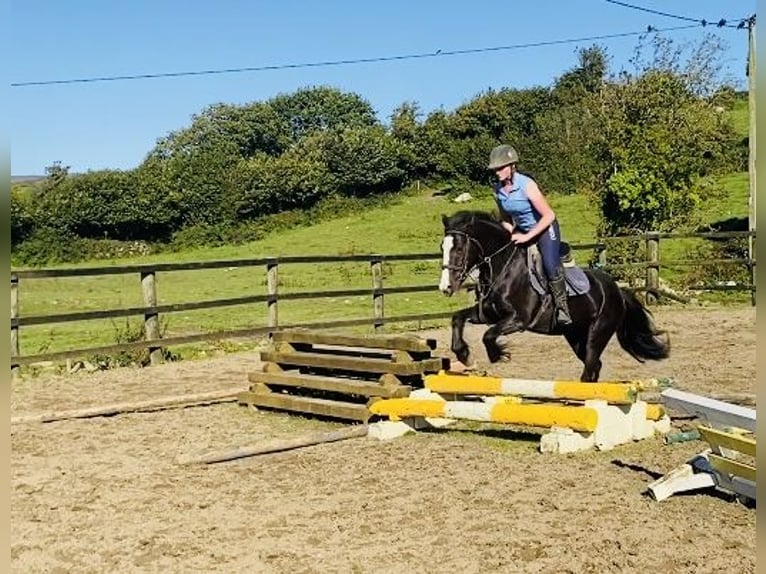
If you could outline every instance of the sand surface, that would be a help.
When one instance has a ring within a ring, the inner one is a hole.
[[[230,403],[87,419],[12,426],[11,545],[13,571],[23,573],[157,572],[340,573],[501,572],[544,573],[665,572],[755,572],[755,511],[736,502],[704,493],[676,496],[657,504],[644,494],[647,484],[703,449],[699,441],[667,446],[658,438],[599,452],[555,455],[538,453],[539,434],[460,426],[448,431],[421,433],[382,443],[362,438],[207,466],[179,466],[174,460],[180,455],[257,443],[268,438],[299,436],[340,426]],[[678,388],[701,394],[755,394],[755,309],[658,309],[654,311],[658,325],[671,333],[671,357],[662,363],[638,364],[612,341],[605,352],[601,380],[673,376]],[[26,378],[12,384],[12,415],[39,413],[198,392],[247,389],[247,372],[259,369],[258,352],[144,368]],[[472,326],[466,331],[480,365],[495,374],[531,378],[577,379],[582,368],[563,339],[523,333],[512,338],[512,362],[488,366],[479,341],[484,328]],[[446,353],[450,333],[445,329],[417,334],[439,339],[439,352]]]

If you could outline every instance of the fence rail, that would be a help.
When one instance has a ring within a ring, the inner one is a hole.
[[[162,361],[162,348],[175,345],[261,335],[291,327],[331,328],[370,325],[377,331],[387,324],[451,317],[451,312],[384,316],[385,295],[434,291],[438,288],[433,284],[390,287],[383,286],[383,263],[395,262],[441,260],[441,253],[383,254],[337,256],[295,256],[102,267],[16,270],[11,272],[11,365],[13,369],[43,361],[54,361],[97,354],[105,354],[138,349],[148,349],[152,365]],[[19,296],[20,280],[50,278],[100,276],[117,274],[139,274],[144,305],[139,307],[25,316],[19,315]],[[756,264],[755,258],[660,261],[659,243],[662,238],[700,238],[721,239],[756,236],[753,232],[718,232],[679,234],[648,232],[642,235],[604,238],[592,243],[571,244],[573,251],[593,250],[597,266],[608,271],[629,268],[644,268],[646,276],[644,286],[637,289],[646,292],[647,303],[653,303],[659,296],[681,301],[678,296],[660,291],[659,278],[660,267],[732,264],[747,265],[752,271]],[[130,316],[143,316],[145,340],[110,345],[28,355],[20,355],[20,327]],[[157,305],[156,276],[159,272],[200,270],[258,266],[266,268],[267,294]],[[280,264],[295,263],[323,264],[341,262],[367,262],[371,265],[372,288],[278,293],[278,273]],[[266,325],[250,328],[209,332],[162,338],[159,331],[160,314],[242,305],[252,303],[267,303]],[[280,324],[278,318],[278,302],[282,301],[371,295],[373,315],[367,318],[286,324]],[[646,260],[622,264],[608,264],[608,243],[628,241],[644,242]],[[751,291],[751,304],[755,304],[755,286],[753,278],[748,285],[714,285],[692,287],[699,290]]]

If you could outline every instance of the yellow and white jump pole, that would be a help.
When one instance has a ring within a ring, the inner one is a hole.
[[[481,395],[488,396],[507,395],[539,399],[575,400],[579,401],[592,400],[603,400],[613,404],[631,404],[636,402],[642,384],[636,381],[588,383],[569,381],[545,380],[533,380],[472,375],[449,374],[442,371],[437,374],[424,375],[424,386],[431,391],[438,393],[460,395]]]
[[[428,417],[514,424],[542,427],[566,427],[576,431],[593,432],[598,424],[599,415],[596,409],[580,406],[569,406],[554,404],[521,404],[519,400],[500,399],[493,402],[457,401],[446,401],[442,399],[395,398],[379,400],[369,406],[370,412],[377,415],[386,416],[395,421],[410,417]]]

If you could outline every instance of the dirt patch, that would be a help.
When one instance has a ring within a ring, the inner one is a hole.
[[[647,484],[702,449],[701,442],[666,446],[657,438],[608,451],[562,456],[539,454],[538,435],[484,427],[422,433],[383,443],[359,439],[209,466],[177,466],[175,456],[334,428],[328,423],[222,403],[218,405],[12,427],[12,569],[17,572],[437,572],[678,572],[755,572],[755,511],[709,494],[678,496],[657,504],[643,495]],[[612,341],[604,354],[603,380],[673,376],[679,388],[702,394],[755,393],[755,309],[671,309],[656,309],[657,324],[671,332],[671,358],[659,364],[637,364]],[[49,376],[13,383],[12,414],[42,412],[247,386],[246,373],[258,367],[257,352],[208,360],[89,374]],[[581,366],[563,339],[526,334],[512,337],[513,362],[489,367],[480,344],[481,327],[468,330],[480,366],[502,375],[535,378],[578,378]],[[418,334],[437,338],[443,352],[450,336],[446,329]]]

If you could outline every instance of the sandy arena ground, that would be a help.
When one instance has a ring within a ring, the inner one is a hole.
[[[362,438],[207,466],[178,466],[176,456],[334,428],[332,424],[227,404],[12,426],[12,569],[21,573],[161,572],[336,573],[504,572],[544,573],[661,572],[665,573],[756,572],[756,511],[733,501],[703,493],[673,497],[659,504],[644,495],[647,484],[703,449],[699,442],[667,446],[658,438],[605,451],[552,456],[537,452],[539,434],[462,428],[413,435],[382,443]],[[601,380],[674,376],[679,388],[702,394],[755,394],[755,309],[656,309],[657,324],[671,333],[671,358],[662,363],[639,365],[612,341],[605,354]],[[259,368],[257,352],[145,368],[45,376],[13,383],[12,415],[18,415],[225,389],[246,389],[246,372]],[[499,375],[541,378],[579,378],[580,366],[563,339],[526,334],[513,336],[513,361],[489,369]],[[450,336],[446,329],[418,334],[437,338],[444,353]],[[469,339],[477,345],[483,328],[469,327]],[[488,368],[482,349],[476,348],[480,367]]]

